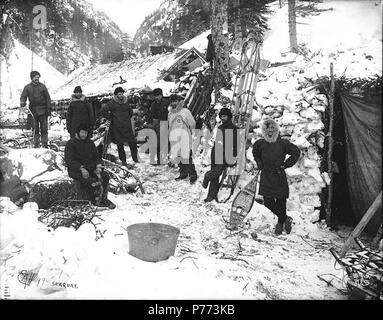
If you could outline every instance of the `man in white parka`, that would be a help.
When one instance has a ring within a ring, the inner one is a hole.
[[[194,183],[197,179],[197,175],[192,158],[192,133],[195,128],[196,123],[194,118],[190,111],[186,108],[184,108],[184,102],[183,97],[175,94],[170,96],[170,101],[168,117],[169,127],[170,157],[173,163],[179,163],[180,171],[180,175],[175,180],[181,180],[186,178],[189,176],[190,183]]]

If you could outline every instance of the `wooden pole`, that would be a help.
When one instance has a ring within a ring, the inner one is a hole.
[[[327,156],[328,168],[328,173],[330,181],[328,188],[328,198],[326,212],[326,222],[327,226],[331,227],[331,210],[333,191],[333,173],[332,162],[333,144],[333,140],[334,106],[334,98],[335,86],[333,70],[333,62],[330,65],[330,73],[331,81],[329,97],[329,127],[328,138],[329,136],[328,145],[328,152]]]
[[[33,49],[32,45],[33,41],[32,39],[33,35],[33,28],[31,25],[30,36],[30,42],[31,58],[31,71],[33,71]]]
[[[290,48],[291,52],[297,52],[298,46],[297,40],[296,21],[296,4],[295,0],[288,0],[288,20],[289,30]]]
[[[350,248],[355,238],[359,236],[381,205],[382,201],[382,190],[367,211],[363,217],[353,231],[346,241],[342,248],[340,252],[340,257],[344,257],[344,256]]]

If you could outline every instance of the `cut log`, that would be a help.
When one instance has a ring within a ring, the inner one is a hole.
[[[43,181],[34,185],[29,192],[29,196],[28,201],[37,203],[40,209],[47,209],[56,203],[65,200],[73,199],[74,200],[91,200],[91,195],[88,190],[82,187],[79,182],[69,179],[55,182],[49,181]]]

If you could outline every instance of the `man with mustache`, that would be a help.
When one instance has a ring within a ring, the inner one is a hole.
[[[29,99],[29,109],[33,115],[34,123],[34,147],[36,148],[40,147],[40,136],[41,138],[42,147],[47,148],[48,146],[48,118],[51,113],[51,99],[48,91],[45,85],[39,82],[41,74],[37,71],[32,71],[30,74],[31,82],[25,86],[22,92],[20,99],[20,104],[21,108],[25,108],[27,99]]]

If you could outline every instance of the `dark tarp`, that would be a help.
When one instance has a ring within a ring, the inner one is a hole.
[[[346,159],[347,169],[347,179],[349,187],[350,197],[352,207],[358,221],[362,218],[382,189],[381,180],[382,159],[381,148],[381,97],[377,96],[372,98],[364,99],[346,94],[341,94],[342,108],[344,120],[345,132],[347,151]],[[367,226],[365,230],[372,234],[376,233],[382,221],[381,206],[375,215]]]

